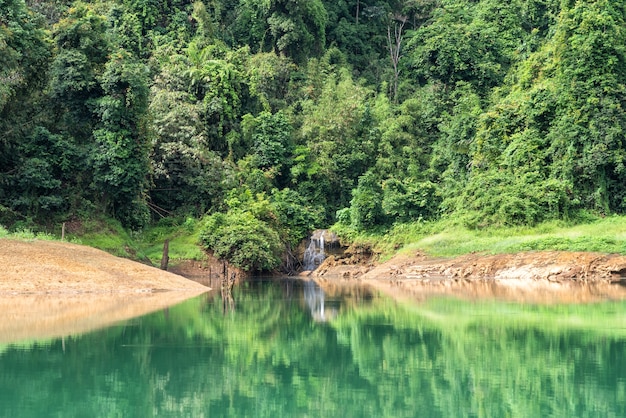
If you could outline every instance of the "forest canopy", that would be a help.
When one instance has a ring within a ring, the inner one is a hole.
[[[469,228],[535,224],[546,220],[575,218],[582,210],[602,215],[626,212],[626,21],[626,5],[622,1],[528,0],[407,0],[362,2],[358,0],[172,0],[157,2],[142,0],[0,0],[0,224],[11,227],[32,223],[46,225],[96,215],[112,216],[134,231],[162,217],[204,217],[211,228],[203,236],[204,245],[226,258],[237,258],[243,249],[257,242],[265,249],[254,259],[238,263],[248,269],[274,269],[280,264],[281,248],[292,248],[312,229],[338,223],[355,230],[385,229],[399,223],[451,218]],[[240,243],[248,231],[253,240]]]

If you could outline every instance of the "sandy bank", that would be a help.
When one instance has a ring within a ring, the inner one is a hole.
[[[168,290],[184,291],[200,293],[210,290],[205,286],[177,275],[126,259],[115,257],[103,251],[88,247],[74,244],[48,241],[20,241],[0,239],[0,294],[38,294],[109,293],[150,292]]]
[[[119,258],[99,250],[74,244],[34,240],[30,242],[0,239],[0,344],[35,339],[47,339],[78,334],[110,325],[168,307],[210,290],[209,288],[180,276],[125,259]]]

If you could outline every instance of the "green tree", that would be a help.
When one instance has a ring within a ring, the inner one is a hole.
[[[459,81],[470,82],[484,95],[488,90],[502,82],[514,58],[515,51],[519,48],[524,39],[519,8],[517,2],[510,2],[503,6],[501,2],[485,0],[473,4],[462,1],[447,2],[440,8],[434,11],[432,22],[416,30],[407,42],[407,57],[406,64],[409,68],[409,73],[412,78],[423,83],[435,81],[442,82],[449,90]]]
[[[217,213],[212,215],[208,218],[201,238],[205,247],[213,252],[216,257],[226,260],[233,265],[246,271],[270,271],[280,266],[283,249],[278,233],[250,212],[234,210],[227,214]]]
[[[350,222],[353,227],[358,230],[363,230],[375,228],[376,226],[385,225],[387,221],[384,215],[382,206],[383,194],[383,190],[376,176],[370,171],[358,178],[358,185],[352,192],[352,198],[350,202]]]
[[[202,103],[200,115],[210,149],[225,157],[229,151],[229,144],[227,138],[231,132],[235,133],[241,116],[241,100],[243,93],[244,83],[236,51],[231,53],[225,46],[219,42],[202,47],[202,42],[198,39],[189,44],[186,51],[189,68],[184,72],[185,82],[197,101]],[[248,52],[246,48],[244,54]]]
[[[264,171],[267,175],[273,179],[276,185],[283,186],[288,178],[288,171],[290,167],[290,162],[289,158],[292,152],[293,147],[292,132],[292,127],[284,114],[280,113],[273,114],[266,112],[262,112],[255,118],[250,115],[245,115],[242,124],[243,136],[247,139],[243,142],[251,146],[255,166]]]
[[[50,53],[40,19],[26,7],[22,0],[1,0],[0,5],[0,112],[11,99],[18,93],[25,93],[41,87],[45,79],[45,67],[50,56]]]
[[[167,46],[158,52],[164,56],[160,71],[155,77],[151,89],[149,109],[149,132],[152,139],[150,160],[154,186],[150,189],[150,195],[153,205],[168,212],[186,212],[201,216],[209,210],[221,207],[224,196],[224,190],[229,190],[233,185],[229,185],[232,169],[218,154],[211,150],[202,117],[202,104],[189,90],[184,73],[187,67],[186,57],[173,51],[171,47]]]
[[[606,1],[565,3],[554,30],[554,34],[543,47],[528,57],[516,70],[512,79],[516,82],[500,96],[496,96],[495,104],[480,117],[471,154],[472,170],[468,186],[457,204],[458,209],[467,202],[483,215],[496,216],[492,221],[502,223],[533,223],[544,219],[567,216],[572,209],[584,208],[603,213],[625,210],[623,189],[625,156],[623,136],[626,121],[623,111],[626,74],[622,64],[626,58],[622,45],[625,40],[622,28],[626,11],[621,3]],[[493,179],[501,179],[502,185],[494,186]]]
[[[339,69],[336,74],[330,74],[324,82],[319,99],[306,101],[302,104],[303,110],[302,126],[300,130],[300,142],[295,149],[294,165],[291,169],[293,180],[301,194],[309,196],[314,201],[322,203],[328,208],[327,219],[332,219],[336,210],[348,206],[353,189],[356,185],[359,177],[373,164],[378,138],[369,104],[370,91],[354,82],[346,69]]]
[[[242,0],[239,4],[236,28],[237,38],[242,40],[256,51],[254,47],[258,45],[258,52],[267,52],[271,50],[291,58],[298,62],[304,62],[308,56],[318,56],[323,53],[325,46],[325,36],[328,17],[324,5],[321,0],[302,1],[294,0],[272,0],[264,1]]]
[[[97,130],[93,131],[96,147],[93,155],[94,169],[94,178],[97,190],[101,195],[103,205],[127,226],[135,229],[144,226],[149,217],[145,202],[149,165],[148,158],[149,148],[144,127],[144,118],[148,101],[147,68],[124,50],[119,50],[109,60],[99,81],[105,94],[98,102],[97,112],[101,118]]]
[[[48,67],[51,56],[51,45],[41,17],[27,8],[24,2],[19,0],[1,0],[0,5],[0,208],[2,214],[10,213],[5,226],[16,217],[43,215],[38,209],[46,206],[46,216],[58,207],[58,200],[45,200],[44,195],[51,198],[57,196],[55,189],[57,180],[53,177],[41,156],[35,153],[27,154],[35,130],[46,118],[42,110],[42,102],[48,74]],[[4,216],[0,216],[0,222],[5,222]],[[42,169],[39,174],[37,166]],[[41,191],[42,199],[38,198]]]
[[[94,110],[94,101],[104,94],[97,78],[103,73],[105,64],[111,48],[107,31],[106,18],[97,11],[94,6],[78,2],[68,12],[67,16],[60,20],[54,27],[53,34],[57,49],[57,53],[51,66],[50,89],[50,100],[54,110],[57,114],[59,130],[67,133],[79,143],[84,143],[91,140],[91,135],[97,120]]]

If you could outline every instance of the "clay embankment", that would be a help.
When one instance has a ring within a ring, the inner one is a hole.
[[[365,251],[348,251],[343,258],[329,257],[311,276],[324,287],[341,285],[360,284],[368,286],[398,298],[420,299],[434,294],[451,294],[462,297],[493,297],[533,302],[588,302],[600,300],[626,298],[626,287],[620,285],[626,273],[626,257],[621,255],[580,252],[558,252],[552,251],[494,255],[472,254],[450,259],[428,257],[420,253],[398,255],[385,263],[376,263]]]
[[[126,259],[115,257],[103,251],[84,246],[67,243],[44,241],[19,241],[0,239],[0,295],[27,293],[31,294],[70,293],[131,293],[171,290],[202,293],[210,289],[202,285],[174,274]]]
[[[194,296],[207,292],[209,288],[180,276],[125,259],[117,258],[97,249],[66,243],[39,241],[26,242],[0,239],[0,344],[31,339],[53,338],[80,333],[99,328],[168,307]]]

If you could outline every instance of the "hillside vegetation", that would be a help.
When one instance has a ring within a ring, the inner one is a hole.
[[[377,234],[379,242],[398,240],[392,246],[448,240],[438,228],[480,234],[550,225],[564,225],[626,213],[626,28],[626,6],[623,1],[527,0],[410,0],[362,2],[358,0],[171,0],[155,2],[144,0],[0,0],[0,224],[11,230],[33,229],[51,231],[64,222],[115,217],[127,231],[145,231],[149,225],[191,225],[192,233],[206,249],[244,269],[254,271],[293,267],[292,250],[312,229],[334,225],[348,237]],[[605,241],[604,249],[620,247],[621,240],[608,235],[590,240]],[[556,234],[553,243],[531,244],[557,247],[569,239]],[[526,249],[526,240],[509,248]],[[440,235],[424,241],[426,232]]]

